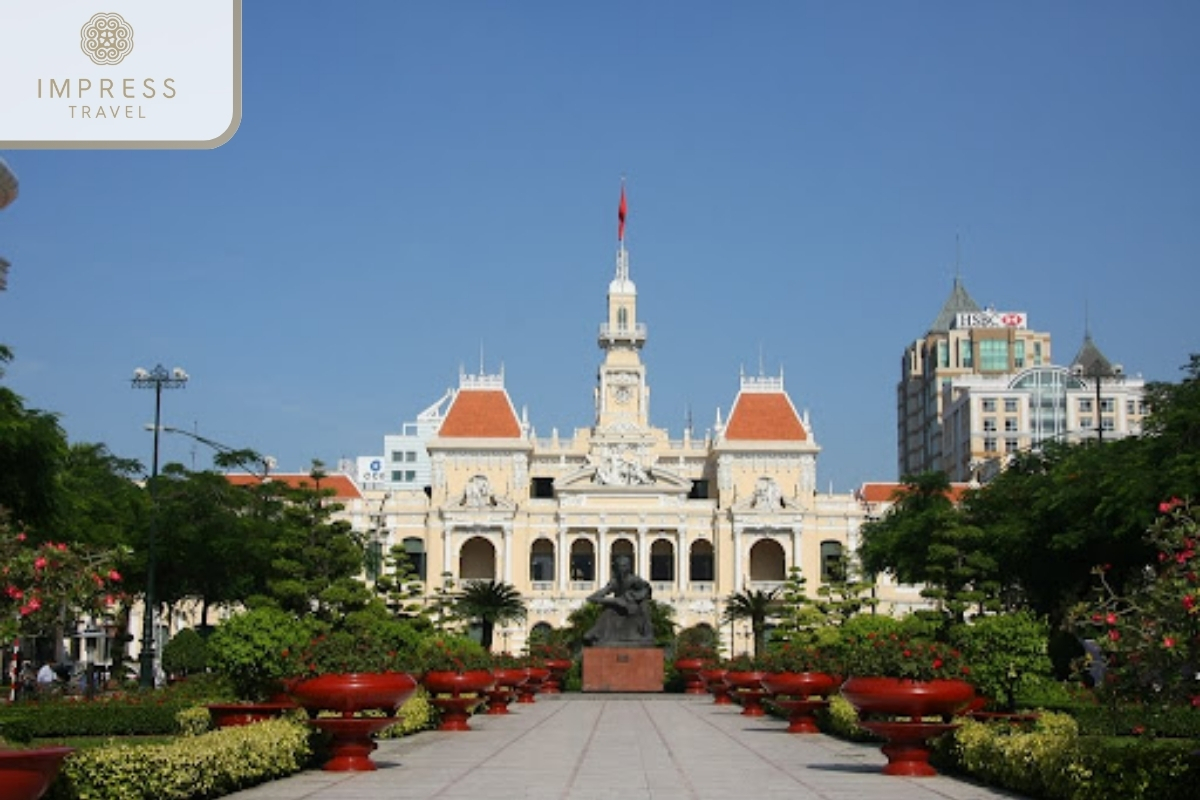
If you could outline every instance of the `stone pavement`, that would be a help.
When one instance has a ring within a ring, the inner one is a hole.
[[[949,777],[907,778],[884,776],[879,771],[885,760],[877,746],[849,743],[822,735],[787,734],[780,719],[742,717],[738,706],[715,706],[709,696],[570,694],[538,697],[534,705],[512,705],[508,716],[472,716],[470,732],[426,732],[402,739],[381,741],[372,758],[380,769],[374,772],[334,773],[313,770],[231,795],[232,800],[398,800],[405,799],[482,800],[528,798],[532,800],[738,800],[819,798],[823,800],[976,800],[1017,796]]]

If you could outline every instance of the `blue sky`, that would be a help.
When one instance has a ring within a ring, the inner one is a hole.
[[[417,3],[353,2],[245,3],[243,122],[231,142],[212,151],[10,151],[2,154],[21,179],[21,197],[0,216],[0,251],[14,263],[0,303],[0,338],[17,353],[5,380],[33,406],[58,412],[72,441],[105,442],[118,454],[150,461],[153,398],[127,382],[135,366],[183,366],[193,378],[187,388],[164,396],[164,423],[275,456],[284,470],[382,451],[382,439],[457,383],[459,368],[505,369],[509,392],[543,436],[590,425],[605,292],[612,274],[620,177],[628,179],[631,268],[648,334],[652,422],[680,436],[688,408],[700,434],[734,401],[740,370],[779,372],[798,408],[809,410],[819,445],[818,483],[839,491],[895,476],[895,389],[904,347],[927,329],[950,290],[960,238],[962,278],[977,302],[1028,313],[1032,328],[1052,332],[1055,361],[1068,363],[1083,338],[1086,305],[1096,343],[1130,373],[1173,382],[1198,343],[1200,220],[1200,5],[1193,2],[909,2]],[[193,464],[189,440],[167,436],[162,458]],[[202,447],[194,466],[212,463]]]

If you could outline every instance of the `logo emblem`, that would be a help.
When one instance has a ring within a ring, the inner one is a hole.
[[[133,49],[133,29],[118,13],[97,13],[81,28],[81,49],[97,65],[118,65]]]

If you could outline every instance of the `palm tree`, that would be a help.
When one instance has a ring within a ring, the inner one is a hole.
[[[779,607],[780,588],[775,588],[767,591],[759,590],[745,590],[727,597],[723,620],[730,623],[740,620],[750,620],[753,633],[755,657],[760,657],[765,651],[766,621]]]
[[[492,644],[495,625],[522,620],[526,617],[526,608],[524,599],[513,585],[492,580],[472,580],[465,583],[461,592],[454,601],[455,611],[461,618],[477,622],[481,625],[481,645],[490,652]]]

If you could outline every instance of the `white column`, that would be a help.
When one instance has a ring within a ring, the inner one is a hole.
[[[502,571],[503,577],[503,581],[512,584],[512,542],[513,536],[512,525],[509,521],[502,525],[503,557]]]
[[[447,522],[443,527],[442,545],[443,553],[443,573],[454,572],[451,568],[452,558],[452,524]]]
[[[792,566],[804,568],[801,557],[801,538],[802,524],[796,524],[792,529],[791,533],[792,545]]]
[[[600,526],[597,533],[596,574],[599,585],[603,586],[609,581],[609,562],[607,548],[607,526]]]
[[[649,580],[649,555],[647,543],[647,536],[648,530],[646,526],[639,526],[637,530],[637,574]]]
[[[687,585],[687,576],[683,573],[684,558],[684,554],[687,544],[686,528],[677,531],[675,539],[675,582],[677,587],[681,590],[685,589]]]
[[[558,532],[558,544],[556,550],[556,559],[557,563],[556,574],[556,581],[560,593],[567,591],[569,576],[569,554],[567,538],[567,529],[565,523],[560,522]]]
[[[744,587],[742,547],[743,527],[741,523],[734,523],[733,533],[734,559],[734,592],[737,593],[742,591]]]

